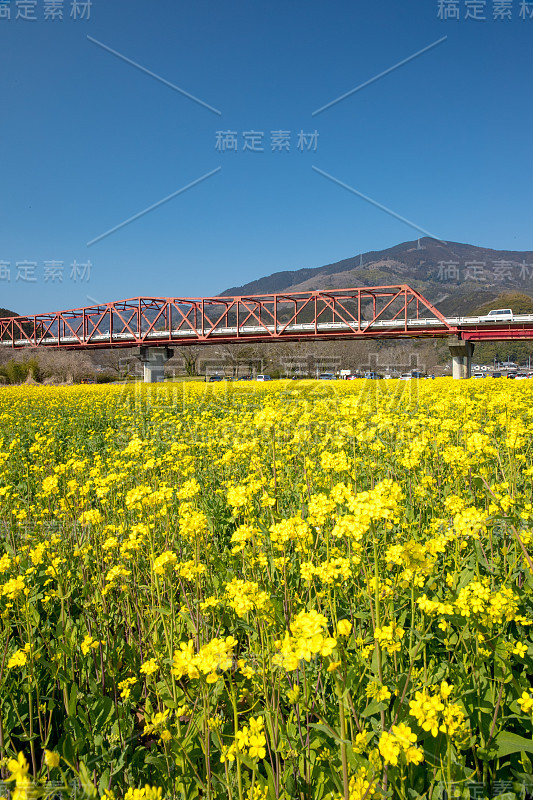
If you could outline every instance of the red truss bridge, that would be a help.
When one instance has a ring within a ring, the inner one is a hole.
[[[480,317],[445,317],[421,294],[407,285],[398,285],[232,297],[186,298],[141,297],[53,313],[0,319],[0,346],[16,349],[32,347],[46,348],[89,349],[141,346],[141,358],[155,365],[158,360],[157,348],[168,357],[168,348],[192,345],[207,345],[220,343],[352,339],[389,339],[423,337],[450,337],[451,354],[468,365],[474,342],[533,338],[533,315],[511,316],[507,319]]]

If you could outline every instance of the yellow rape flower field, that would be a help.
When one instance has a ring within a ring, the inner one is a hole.
[[[437,381],[273,382],[269,385],[188,383],[141,387],[4,388],[0,394],[0,743],[2,776],[18,800],[50,795],[50,782],[105,800],[195,800],[338,800],[494,797],[523,799],[533,794],[533,492],[532,488],[533,386],[529,381]]]

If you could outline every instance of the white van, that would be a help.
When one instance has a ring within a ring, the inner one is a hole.
[[[481,322],[513,322],[513,313],[512,309],[496,309],[490,311],[488,315],[480,317]]]
[[[256,378],[257,381],[266,381],[271,380],[271,376],[270,375],[262,374],[258,374]]]

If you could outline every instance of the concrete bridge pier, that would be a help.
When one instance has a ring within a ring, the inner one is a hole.
[[[140,351],[140,359],[144,368],[144,382],[149,383],[164,382],[164,364],[172,357],[174,353],[173,349],[166,347],[151,347],[141,346]]]
[[[471,378],[471,370],[472,358],[474,350],[474,345],[472,342],[455,338],[450,338],[448,342],[449,347],[452,358],[452,375],[454,379]]]

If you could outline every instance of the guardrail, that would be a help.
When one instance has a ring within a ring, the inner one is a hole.
[[[0,319],[0,347],[44,347],[98,348],[119,346],[160,345],[246,341],[353,338],[390,338],[451,335],[469,340],[533,338],[533,315],[516,315],[509,322],[484,316],[445,317],[415,290],[406,285],[238,297],[188,298],[139,298],[50,314]]]

